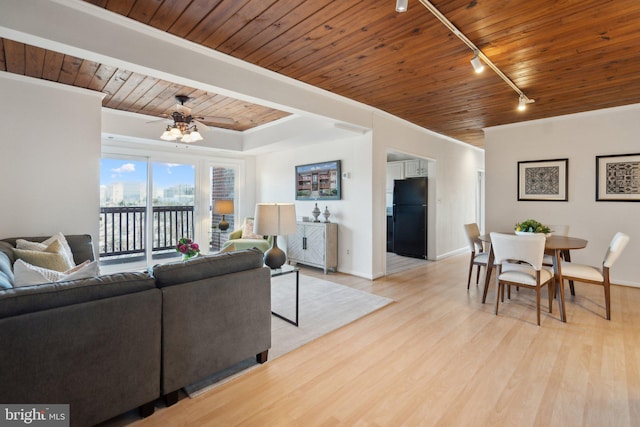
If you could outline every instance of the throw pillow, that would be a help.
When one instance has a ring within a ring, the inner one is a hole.
[[[60,231],[48,239],[42,242],[34,242],[28,241],[24,239],[16,239],[16,246],[18,249],[22,249],[38,251],[44,251],[53,241],[58,240],[62,246],[65,254],[68,258],[71,264],[75,265],[73,253],[64,235]]]
[[[243,225],[242,237],[240,238],[245,239],[261,239],[264,237],[253,232],[254,224],[254,220],[251,218],[245,218]]]
[[[65,272],[61,272],[36,266],[19,259],[14,263],[14,272],[15,278],[14,287],[34,285],[45,283],[67,281],[95,277],[99,275],[99,267],[97,261],[87,261]]]
[[[74,264],[70,262],[62,247],[61,243],[57,240],[46,247],[44,251],[29,250],[23,249],[13,249],[16,258],[21,259],[30,264],[56,271],[63,272],[75,266]]]

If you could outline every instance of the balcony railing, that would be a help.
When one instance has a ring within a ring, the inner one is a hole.
[[[139,207],[123,206],[121,207],[101,207],[100,212],[101,227],[100,232],[100,257],[131,257],[144,254],[146,247],[146,207]],[[154,254],[173,251],[180,237],[192,237],[194,233],[194,206],[153,206],[153,246],[152,250]]]

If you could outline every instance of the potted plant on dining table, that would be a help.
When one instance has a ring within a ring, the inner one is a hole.
[[[547,237],[551,236],[552,231],[549,227],[535,220],[531,219],[526,220],[515,224],[515,233],[518,235],[526,235],[532,233],[536,233],[543,234]]]

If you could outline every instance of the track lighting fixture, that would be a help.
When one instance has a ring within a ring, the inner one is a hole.
[[[396,12],[403,13],[401,12],[406,12],[408,8],[408,0],[396,0]]]
[[[478,56],[478,52],[476,51],[474,52],[474,56],[470,61],[476,73],[480,73],[484,70],[484,66]]]
[[[483,67],[483,62],[490,68],[519,95],[519,110],[524,110],[528,104],[536,101],[528,98],[521,89],[502,72],[484,53],[479,50],[477,46],[472,42],[428,0],[419,0],[420,3],[430,12],[469,48],[474,52],[474,56],[471,62],[476,72],[480,72]],[[407,9],[408,0],[396,0],[396,12],[405,12]]]

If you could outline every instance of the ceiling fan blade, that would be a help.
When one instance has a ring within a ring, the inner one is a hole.
[[[196,119],[200,121],[204,121],[222,124],[234,124],[235,122],[236,121],[231,118],[227,117],[215,116],[194,116],[194,119]]]
[[[181,104],[176,104],[175,108],[175,112],[176,111],[185,115],[186,116],[190,115],[191,113],[191,108],[185,106]]]
[[[161,118],[154,120],[149,121],[145,122],[148,124],[151,123],[166,122],[168,123],[172,121],[167,117],[168,118]]]

